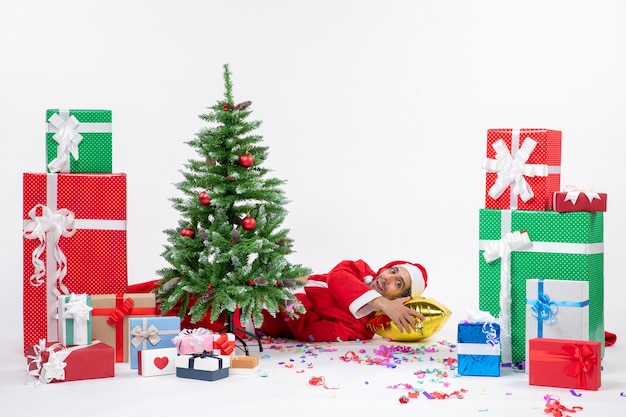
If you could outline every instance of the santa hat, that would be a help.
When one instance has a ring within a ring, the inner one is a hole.
[[[386,269],[393,267],[401,267],[407,270],[410,276],[411,282],[411,298],[415,298],[420,297],[427,285],[428,278],[426,269],[422,265],[405,261],[392,261],[385,265],[377,271],[376,276]]]

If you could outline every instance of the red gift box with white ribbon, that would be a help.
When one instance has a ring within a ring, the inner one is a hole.
[[[594,192],[589,187],[576,185],[567,185],[563,191],[555,192],[553,196],[553,206],[555,211],[560,212],[606,212],[607,208],[607,194]]]
[[[23,177],[24,259],[23,295],[24,305],[24,353],[28,344],[38,343],[39,339],[58,340],[56,319],[58,295],[71,293],[102,294],[125,293],[127,286],[126,184],[126,174],[61,174],[25,173]]]
[[[552,209],[552,197],[554,192],[560,190],[561,146],[562,132],[557,130],[528,128],[520,129],[507,129],[488,129],[486,157],[483,161],[482,168],[486,170],[485,209],[509,209],[546,211]]]

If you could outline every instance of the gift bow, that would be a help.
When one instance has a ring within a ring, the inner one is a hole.
[[[38,286],[44,283],[45,269],[45,263],[40,259],[45,249],[48,242],[54,246],[53,253],[57,266],[55,279],[59,286],[62,294],[67,294],[68,290],[62,282],[63,279],[67,273],[66,257],[59,247],[59,241],[61,236],[70,237],[74,235],[76,231],[74,223],[75,219],[74,213],[66,209],[60,209],[55,211],[40,204],[38,204],[29,211],[30,220],[25,221],[23,236],[28,239],[39,239],[39,245],[33,250],[32,257],[32,261],[34,268],[34,272],[30,279],[31,285]],[[36,211],[40,206],[42,210],[42,216],[37,216]],[[57,296],[60,295],[55,284],[53,291]]]
[[[65,360],[69,354],[66,347],[58,343],[54,344],[46,348],[46,339],[40,339],[39,344],[33,345],[34,355],[28,355],[26,358],[30,360],[27,368],[29,378],[35,381],[35,384],[45,383],[49,383],[53,380],[65,380],[65,370],[66,364]],[[42,352],[49,352],[47,363],[43,363]]]
[[[558,307],[556,302],[552,301],[547,294],[541,294],[535,302],[531,308],[532,312],[532,317],[537,319],[541,321],[546,321],[553,322],[555,321],[554,317],[555,317],[558,311]]]
[[[499,258],[503,258],[511,252],[528,246],[531,242],[527,232],[514,231],[516,232],[507,233],[501,240],[490,242],[485,249],[483,253],[484,260],[489,263]]]
[[[214,339],[213,343],[216,348],[220,350],[221,354],[226,355],[230,355],[234,350],[235,343],[233,340],[229,340],[227,334],[221,334],[220,336]]]
[[[133,337],[131,341],[133,345],[137,348],[142,344],[144,340],[149,340],[153,346],[159,343],[161,339],[158,328],[152,324],[148,326],[147,330],[142,330],[141,326],[137,325],[132,329],[132,333]]]
[[[532,190],[526,181],[525,177],[544,176],[548,176],[548,166],[545,164],[526,164],[527,160],[538,143],[528,136],[524,141],[520,149],[515,152],[515,157],[513,157],[503,140],[499,140],[491,145],[496,152],[496,159],[485,158],[481,167],[490,172],[497,172],[497,177],[495,182],[489,191],[489,196],[497,200],[511,183],[512,184],[511,195],[518,195],[525,202],[529,201],[534,195]]]
[[[87,304],[87,294],[82,294],[78,295],[73,293],[70,294],[70,298],[69,302],[65,303],[64,318],[71,318],[76,321],[85,322],[89,320],[89,315],[93,308]]]
[[[48,120],[58,131],[53,135],[53,139],[58,143],[57,150],[57,157],[52,160],[48,165],[50,172],[53,173],[64,171],[69,171],[70,157],[70,153],[77,161],[79,158],[78,146],[83,138],[76,130],[80,122],[72,115],[65,119],[55,112]]]
[[[576,204],[578,198],[581,193],[585,194],[590,203],[595,199],[601,199],[598,193],[592,191],[589,187],[578,185],[568,185],[564,188],[567,193],[563,202],[572,201],[572,204]]]
[[[197,328],[193,329],[184,329],[176,336],[171,341],[176,345],[186,340],[193,348],[195,350],[201,349],[207,336],[213,334],[210,330],[203,328]]]
[[[580,380],[582,380],[586,374],[590,372],[596,364],[597,358],[594,352],[588,345],[573,344],[565,344],[562,348],[565,352],[569,354],[573,362],[565,368],[566,375],[578,378]]]
[[[115,309],[107,319],[107,324],[114,326],[130,312],[133,308],[135,303],[134,299],[129,297],[123,302],[121,307]]]

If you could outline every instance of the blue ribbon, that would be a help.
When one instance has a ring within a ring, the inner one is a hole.
[[[537,337],[543,337],[543,322],[546,321],[553,323],[556,321],[555,317],[558,312],[558,306],[571,307],[584,307],[589,305],[589,300],[576,302],[570,301],[555,301],[550,299],[549,295],[544,293],[544,279],[538,279],[538,295],[537,300],[527,299],[526,304],[532,304],[531,310],[533,318],[537,319],[538,324]]]

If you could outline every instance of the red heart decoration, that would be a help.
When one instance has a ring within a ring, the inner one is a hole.
[[[154,360],[154,364],[157,368],[161,370],[165,368],[168,365],[169,361],[168,357],[156,357]]]

